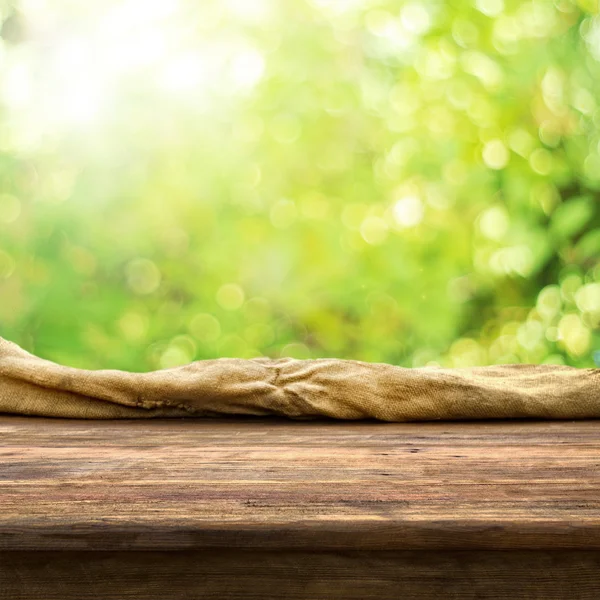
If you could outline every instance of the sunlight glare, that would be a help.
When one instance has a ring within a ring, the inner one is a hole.
[[[209,71],[208,66],[201,55],[195,52],[188,52],[180,55],[167,62],[162,71],[161,83],[167,91],[178,93],[183,93],[192,91],[197,89],[209,80]]]

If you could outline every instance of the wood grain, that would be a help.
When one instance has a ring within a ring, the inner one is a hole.
[[[396,551],[388,552],[348,551],[326,552],[251,550],[206,549],[174,552],[33,552],[0,554],[0,599],[5,600],[367,600],[480,600],[484,599],[597,600],[600,595],[600,551],[529,550],[523,551]]]
[[[0,551],[36,550],[157,551],[216,548],[386,551],[464,549],[600,549],[600,421],[540,422],[526,421],[398,424],[375,422],[296,422],[270,418],[89,421],[1,416],[0,421]]]

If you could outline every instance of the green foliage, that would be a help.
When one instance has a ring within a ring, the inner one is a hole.
[[[0,334],[49,359],[80,367],[148,370],[219,356],[341,357],[413,366],[543,362],[593,366],[592,352],[600,346],[600,32],[596,1],[486,0],[467,2],[364,0],[223,0],[156,2],[95,1],[1,4],[0,91]]]
[[[557,238],[570,239],[583,230],[594,215],[594,199],[589,196],[582,196],[568,199],[558,206],[551,215],[550,230]]]

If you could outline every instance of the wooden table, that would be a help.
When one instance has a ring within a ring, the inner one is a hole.
[[[600,422],[485,422],[394,424],[371,422],[298,422],[264,418],[89,421],[0,416],[0,598],[25,600],[228,599],[304,599],[541,598],[600,599]]]

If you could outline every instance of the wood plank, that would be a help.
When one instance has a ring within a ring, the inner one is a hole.
[[[596,421],[533,421],[394,424],[378,422],[298,422],[269,418],[88,421],[1,416],[0,427],[0,550],[172,550],[233,547],[273,549],[364,550],[600,548],[600,423]]]
[[[206,549],[202,550],[167,552],[28,552],[0,553],[0,599],[5,600],[241,600],[323,600],[422,600],[430,598],[455,600],[473,600],[492,599],[597,600],[600,593],[600,551],[573,550],[485,551],[413,551],[371,552],[354,550],[331,552],[248,550]]]

